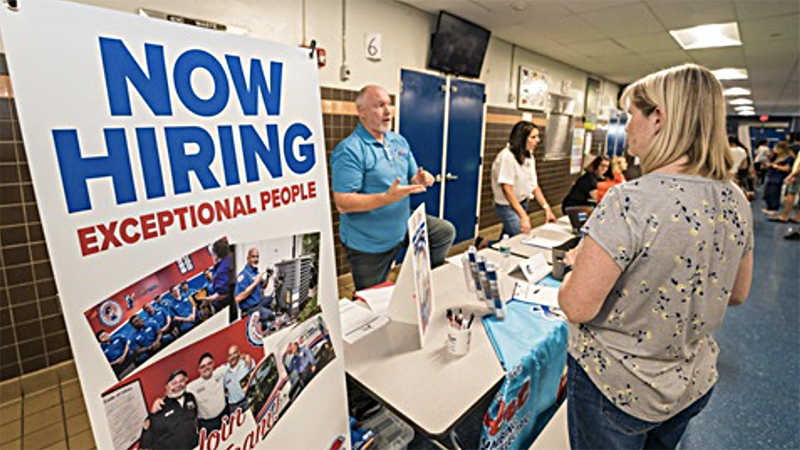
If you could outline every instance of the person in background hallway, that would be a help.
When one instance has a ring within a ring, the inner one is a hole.
[[[708,69],[690,64],[659,71],[628,86],[620,99],[630,118],[626,127],[630,154],[641,158],[643,177],[611,188],[585,225],[583,243],[565,259],[574,269],[564,277],[558,301],[568,320],[568,424],[571,449],[675,449],[691,419],[706,406],[718,378],[717,363],[718,347],[711,333],[720,327],[728,306],[743,304],[748,295],[752,279],[753,241],[751,209],[742,191],[732,182],[732,159],[725,137],[726,108],[721,85]]]
[[[594,206],[597,202],[597,196],[598,182],[603,176],[609,168],[609,159],[605,156],[600,155],[594,158],[585,169],[585,173],[578,178],[573,185],[562,203],[562,210],[566,215],[566,208],[576,206]]]
[[[400,135],[391,131],[392,109],[389,94],[380,86],[368,85],[360,90],[355,100],[360,122],[352,134],[337,145],[331,157],[331,168],[333,199],[340,216],[339,234],[351,267],[355,288],[359,290],[384,282],[387,278],[392,263],[401,249],[407,246],[407,223],[410,211],[409,195],[423,192],[435,182],[433,176],[417,165],[407,140]],[[427,215],[432,268],[442,265],[455,238],[455,228],[450,222]]]
[[[737,173],[737,172],[742,166],[742,165],[747,158],[747,151],[741,143],[736,136],[730,135],[728,137],[728,144],[733,160],[733,173]]]
[[[800,223],[800,205],[796,205],[798,194],[800,190],[800,158],[795,158],[791,173],[785,178],[784,183],[786,186],[783,211],[779,216],[772,217],[767,220],[778,222],[787,222]],[[789,216],[794,207],[795,213],[793,217]]]
[[[794,169],[792,171],[783,183],[795,183],[800,177],[800,165],[795,161]],[[790,230],[783,238],[787,239],[794,241],[800,241],[800,228],[796,227]],[[794,214],[792,222],[796,223],[800,223],[800,208]]]
[[[777,143],[774,150],[774,160],[766,165],[767,171],[766,182],[763,195],[766,203],[766,209],[761,211],[767,215],[778,215],[780,204],[780,199],[783,182],[790,172],[795,160],[787,142],[782,141]]]
[[[755,197],[754,191],[755,189],[755,179],[756,175],[750,152],[735,135],[728,136],[729,147],[732,153],[734,161],[734,167],[735,181],[745,193],[749,201]]]
[[[758,185],[763,185],[766,173],[766,164],[769,163],[769,156],[771,151],[768,145],[768,140],[763,139],[758,142],[754,159],[754,163],[757,176]]]
[[[535,147],[540,141],[540,131],[536,125],[528,121],[520,121],[513,127],[506,147],[499,152],[492,165],[491,185],[495,203],[495,211],[501,219],[503,225],[502,234],[512,236],[522,233],[527,233],[531,231],[531,225],[528,213],[528,201],[532,195],[545,212],[546,222],[555,222],[556,218],[538,183],[534,153]]]
[[[598,181],[597,193],[598,203],[601,202],[609,188],[618,184],[624,183],[626,180],[624,173],[628,168],[627,160],[624,155],[622,156],[615,156],[611,158],[609,170],[606,172],[602,181]]]

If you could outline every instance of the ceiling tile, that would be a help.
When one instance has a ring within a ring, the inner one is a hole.
[[[681,49],[676,51],[638,53],[637,55],[642,59],[646,61],[659,70],[683,64],[695,62],[688,53]]]
[[[728,67],[743,67],[745,64],[744,52],[741,46],[731,47],[691,50],[689,52],[694,61],[711,69],[716,69]]]
[[[795,14],[800,13],[800,3],[796,0],[735,0],[735,6],[739,19],[748,19],[775,16],[780,16],[788,14]]]
[[[680,46],[670,34],[663,32],[655,33],[637,36],[616,38],[614,40],[635,53],[647,52],[674,51],[682,50]]]
[[[607,36],[613,38],[629,37],[655,33],[664,30],[664,28],[647,7],[640,3],[634,3],[627,6],[601,10],[583,14],[581,16],[596,28]]]
[[[562,3],[571,11],[577,13],[583,13],[613,8],[630,5],[632,0],[593,0],[589,1],[585,0],[571,0]]]
[[[777,17],[741,21],[739,25],[740,35],[745,45],[755,43],[767,42],[777,40],[793,40],[800,47],[800,14],[796,13]]]
[[[681,2],[658,0],[659,1],[647,0],[646,4],[657,18],[669,29],[674,30],[708,24],[732,22],[736,20],[734,5],[730,0],[681,1]]]
[[[530,20],[525,23],[524,33],[545,36],[554,41],[564,44],[593,41],[605,38],[604,34],[580,16],[574,15],[560,16],[548,17],[542,16],[538,17],[534,20]]]
[[[631,51],[612,40],[602,40],[577,44],[566,45],[566,47],[584,54],[596,57],[621,56],[631,56],[633,55]]]

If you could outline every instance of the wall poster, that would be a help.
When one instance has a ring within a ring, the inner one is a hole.
[[[18,8],[0,7],[0,21],[31,172],[69,335],[97,448],[117,450],[303,448],[327,449],[348,446],[349,433],[318,73],[315,62],[304,49],[66,2],[34,0],[20,2]]]
[[[570,174],[576,174],[581,172],[582,170],[584,150],[584,139],[586,132],[585,128],[579,127],[573,128],[573,137],[571,151],[571,155]]]
[[[518,99],[517,106],[519,109],[544,111],[547,105],[548,88],[548,76],[546,72],[540,69],[535,69],[522,66],[519,66],[518,92],[517,99]]]

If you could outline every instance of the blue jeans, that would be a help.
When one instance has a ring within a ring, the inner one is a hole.
[[[407,234],[404,241],[387,251],[379,253],[368,253],[349,248],[344,246],[347,258],[350,265],[356,290],[361,290],[381,283],[387,280],[392,263],[400,250],[408,245],[408,239]],[[443,264],[455,238],[455,228],[450,222],[428,215],[426,219],[432,269]]]
[[[781,182],[775,182],[767,181],[764,190],[763,196],[766,203],[766,209],[772,211],[778,211],[780,207],[781,198],[781,194],[783,183]]]
[[[501,235],[507,234],[510,238],[521,233],[521,221],[519,216],[511,205],[504,205],[495,203],[495,211],[502,221],[503,227]],[[527,206],[527,199],[520,203],[524,211],[528,211]]]
[[[675,449],[684,433],[689,421],[705,407],[711,396],[713,389],[678,414],[663,422],[655,423],[640,420],[620,410],[597,389],[594,384],[572,357],[568,355],[568,424],[571,450],[592,449]]]

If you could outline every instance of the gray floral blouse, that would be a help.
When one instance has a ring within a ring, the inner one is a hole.
[[[623,271],[596,317],[585,324],[569,323],[569,352],[603,394],[620,409],[639,419],[652,422],[661,422],[675,415],[709,391],[717,380],[716,366],[718,347],[711,335],[721,325],[740,262],[753,245],[751,213],[748,202],[738,187],[730,182],[721,182],[697,176],[668,174],[648,174],[640,179],[612,187],[583,228],[617,263]]]

